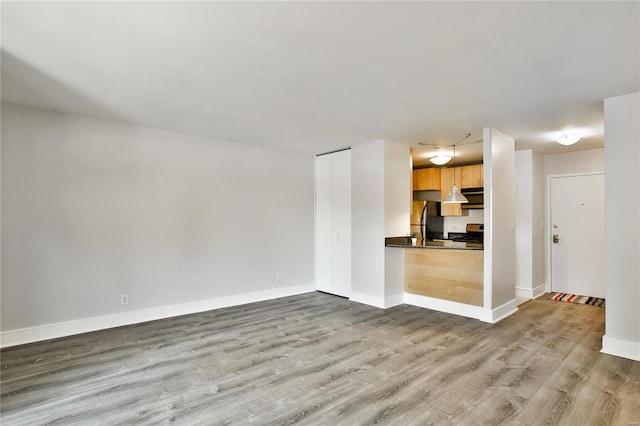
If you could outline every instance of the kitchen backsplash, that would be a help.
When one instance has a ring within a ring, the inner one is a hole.
[[[471,209],[468,216],[450,216],[444,217],[444,238],[447,238],[449,232],[454,232],[458,233],[466,231],[466,225],[469,223],[484,223],[484,209]]]

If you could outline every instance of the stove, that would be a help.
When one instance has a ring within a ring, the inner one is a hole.
[[[482,244],[484,239],[484,224],[467,224],[465,233],[460,233],[448,232],[448,239],[453,241],[460,242],[465,242],[478,243]]]

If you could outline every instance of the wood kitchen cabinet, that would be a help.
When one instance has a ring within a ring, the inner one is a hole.
[[[413,170],[413,191],[424,190],[441,190],[441,176],[440,169],[436,168],[425,168],[423,169],[417,169]]]
[[[459,186],[461,182],[461,167],[454,168],[446,168],[440,169],[441,175],[441,200],[444,200],[451,191],[454,181],[454,173],[455,175],[455,181]],[[441,216],[462,216],[462,209],[460,203],[450,203],[444,204],[441,204]]]
[[[483,177],[483,164],[477,164],[475,165],[469,165],[460,167],[461,171],[460,188],[475,188],[484,186]]]

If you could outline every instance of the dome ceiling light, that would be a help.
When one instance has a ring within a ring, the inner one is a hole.
[[[439,166],[447,164],[453,157],[449,155],[445,154],[440,151],[438,147],[435,148],[436,151],[436,155],[435,156],[430,158],[429,161],[434,164]]]
[[[572,133],[566,133],[559,136],[556,140],[556,142],[562,145],[568,146],[576,143],[582,139],[580,135]]]

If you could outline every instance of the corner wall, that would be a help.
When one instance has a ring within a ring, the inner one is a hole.
[[[407,235],[409,230],[410,212],[410,182],[411,176],[409,147],[384,140],[378,140],[352,146],[352,285],[351,300],[378,307],[385,308],[402,303],[404,294],[403,263],[403,250],[398,248],[385,248],[385,236]]]
[[[383,307],[385,293],[384,289],[385,273],[384,263],[385,251],[384,241],[385,235],[385,206],[384,202],[385,188],[385,172],[384,167],[385,143],[384,139],[352,146],[351,150],[352,160],[352,223],[351,227],[352,237],[352,266],[351,299],[366,304]]]
[[[515,209],[516,231],[516,296],[531,299],[543,295],[545,291],[544,228],[544,190],[545,186],[543,157],[539,154],[532,150],[515,151],[515,171],[517,188]]]
[[[412,197],[412,175],[410,150],[408,146],[386,141],[385,148],[385,237],[408,235],[410,228],[410,216]],[[402,304],[404,300],[404,249],[392,248],[385,248],[385,307]]]
[[[160,312],[174,315],[217,307],[223,298],[227,304],[314,290],[314,163],[311,155],[106,121],[2,103],[2,333],[73,322],[75,329],[86,331],[78,321],[93,317],[93,324],[122,325],[122,321],[147,320]],[[128,294],[129,305],[120,305],[120,294]],[[111,322],[96,322],[94,317],[109,318]],[[276,274],[282,275],[282,284],[276,284]]]
[[[545,214],[546,210],[545,193],[544,158],[540,153],[532,152],[532,206],[533,210],[532,219],[532,244],[533,248],[532,253],[533,257],[532,262],[532,273],[533,297],[538,297],[539,293],[543,294],[546,289],[545,258]]]
[[[606,99],[604,103],[605,111],[605,157],[606,175],[605,179],[606,267],[606,326],[602,352],[640,361],[640,183],[640,91],[632,94]]]
[[[518,310],[515,295],[516,278],[515,273],[515,161],[514,139],[494,129],[486,128],[483,131],[483,143],[485,187],[485,211],[484,281],[485,285],[484,304],[484,309],[490,312],[490,318],[484,318],[485,321],[496,322]]]

